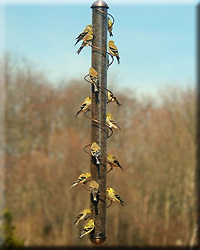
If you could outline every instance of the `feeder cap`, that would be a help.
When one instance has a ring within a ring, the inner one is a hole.
[[[109,8],[106,2],[105,2],[101,0],[99,0],[95,1],[92,5],[91,8],[101,7],[105,8]]]

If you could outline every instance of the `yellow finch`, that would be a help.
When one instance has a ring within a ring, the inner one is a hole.
[[[92,30],[92,25],[87,25],[83,32],[76,37],[76,41],[77,40],[75,44],[75,45],[84,38],[84,37],[88,32]]]
[[[74,187],[79,184],[83,184],[87,183],[90,179],[91,175],[91,173],[84,173],[86,174],[81,174],[78,178],[72,185],[70,188],[70,190],[73,186]]]
[[[94,91],[97,92],[98,92],[98,87],[97,87],[99,83],[98,76],[98,74],[96,70],[92,67],[89,69],[89,74],[90,78],[94,85],[94,89],[95,87]]]
[[[93,39],[93,31],[91,30],[83,37],[83,41],[80,48],[78,49],[77,53],[79,54],[84,47],[89,46],[91,42]]]
[[[87,220],[91,215],[91,209],[85,209],[81,211],[77,217],[75,222],[74,223],[75,225],[79,225],[77,224],[82,220]]]
[[[96,164],[100,164],[99,157],[100,159],[100,148],[96,142],[93,142],[91,146],[91,154],[94,158],[95,156],[96,162]]]
[[[116,57],[119,65],[120,62],[120,59],[117,47],[115,46],[117,45],[115,45],[113,40],[110,40],[108,43],[108,49],[111,55]]]
[[[106,193],[107,191],[107,198],[111,200],[112,201],[116,201],[120,202],[122,206],[124,206],[124,202],[123,201],[117,193],[115,192],[113,188],[107,188]]]
[[[110,18],[108,16],[108,29],[110,36],[113,36],[112,30],[113,28],[113,24]]]
[[[111,129],[120,129],[120,128],[114,120],[111,114],[109,113],[107,113],[106,120],[106,122],[107,126]]]
[[[117,102],[115,103],[119,106],[121,106],[121,105],[115,96],[109,91],[108,90],[107,103],[107,104],[111,102]]]
[[[91,104],[91,97],[86,97],[86,98],[82,104],[79,111],[77,113],[75,117],[77,117],[79,113],[84,112],[85,112],[89,111]]]
[[[84,227],[84,228],[79,237],[81,238],[93,231],[94,227],[95,227],[94,220],[92,219],[90,219]]]
[[[110,154],[108,154],[107,157],[107,161],[110,165],[112,170],[113,168],[114,167],[118,167],[122,169],[123,170],[122,166],[120,164],[114,155]]]
[[[89,190],[92,195],[93,199],[93,201],[97,201],[97,195],[99,191],[99,184],[95,181],[91,181],[89,186]]]

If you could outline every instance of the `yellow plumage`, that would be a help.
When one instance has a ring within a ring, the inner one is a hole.
[[[84,38],[85,34],[86,36],[88,32],[92,30],[92,25],[87,25],[83,32],[76,37],[76,41],[77,40],[75,44],[75,45]]]
[[[89,74],[90,78],[94,85],[94,89],[95,87],[94,91],[97,92],[98,92],[98,87],[97,87],[99,83],[98,76],[98,74],[96,70],[92,67],[89,69]]]
[[[82,50],[83,48],[90,45],[93,39],[93,31],[91,30],[83,37],[83,41],[80,48],[78,49],[77,53],[79,54]]]
[[[95,181],[91,181],[89,186],[89,190],[92,195],[93,201],[97,201],[97,195],[99,191],[99,184]]]
[[[120,197],[115,191],[113,188],[107,188],[106,193],[107,191],[107,198],[111,200],[112,201],[116,201],[120,202],[121,205],[124,206],[124,202]]]
[[[112,30],[113,28],[113,24],[110,18],[108,16],[108,29],[110,36],[113,36]]]
[[[73,186],[74,187],[79,184],[83,184],[87,183],[90,179],[91,175],[91,173],[84,173],[86,174],[81,174],[78,178],[72,185],[70,188],[70,190]]]
[[[93,219],[90,219],[84,227],[84,228],[79,237],[81,238],[93,231],[95,226],[94,221]]]
[[[95,156],[96,162],[96,164],[100,164],[99,157],[100,159],[100,148],[96,142],[93,142],[91,146],[91,154],[94,158]]]
[[[91,104],[91,97],[86,97],[80,108],[81,109],[77,112],[76,117],[77,117],[79,113],[84,112],[85,112],[89,111]]]
[[[111,102],[115,102],[118,106],[122,106],[121,105],[115,96],[109,91],[108,90],[107,100],[107,104]]]
[[[113,40],[110,40],[108,43],[108,49],[111,55],[116,57],[119,65],[120,62],[120,59],[118,50],[116,46],[117,45],[115,45]]]
[[[107,157],[107,162],[110,164],[111,168],[116,167],[118,167],[122,169],[123,170],[122,166],[120,164],[114,155],[110,154],[108,154]]]
[[[120,128],[114,120],[111,114],[109,113],[107,113],[106,120],[106,122],[107,126],[111,129],[120,129]]]
[[[81,211],[77,217],[75,222],[74,223],[75,225],[79,225],[77,224],[82,220],[87,220],[91,215],[91,209],[85,209]]]

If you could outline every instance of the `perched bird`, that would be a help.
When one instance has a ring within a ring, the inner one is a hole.
[[[108,29],[110,36],[113,36],[112,30],[113,28],[113,24],[110,18],[108,16]]]
[[[96,70],[92,67],[89,69],[89,74],[90,78],[94,85],[94,91],[97,92],[98,92],[98,87],[97,87],[99,83],[98,76],[98,74]]]
[[[112,170],[113,168],[114,167],[118,167],[122,169],[123,170],[122,166],[120,164],[114,155],[110,154],[108,154],[107,157],[107,161],[110,165]]]
[[[92,30],[92,25],[87,25],[83,32],[76,37],[76,41],[77,40],[75,44],[75,45],[84,38],[84,37],[88,32]]]
[[[111,102],[117,102],[115,103],[119,106],[121,106],[121,105],[115,96],[109,91],[108,90],[107,100],[107,104]]]
[[[90,219],[84,227],[84,228],[79,237],[81,238],[93,231],[94,227],[95,227],[94,220],[95,219]]]
[[[106,119],[106,123],[108,127],[112,130],[113,129],[120,129],[120,128],[117,124],[112,117],[113,116],[109,113],[107,113]]]
[[[97,201],[97,195],[99,191],[99,184],[95,181],[91,181],[89,186],[89,190],[93,197],[93,201]]]
[[[77,217],[75,222],[74,223],[75,225],[79,225],[77,224],[82,220],[87,220],[91,215],[91,209],[85,209],[81,211]]]
[[[113,40],[110,40],[108,43],[108,49],[111,55],[116,57],[119,65],[120,62],[120,59],[117,47],[115,46],[117,45],[115,45]]]
[[[91,146],[91,154],[94,158],[95,156],[96,162],[96,164],[100,164],[99,157],[100,159],[100,148],[96,142],[93,142]]]
[[[77,113],[75,117],[77,117],[79,113],[84,112],[85,112],[89,111],[91,104],[91,97],[86,97],[86,98],[82,104],[79,111]]]
[[[112,201],[116,201],[120,202],[122,206],[124,206],[124,202],[120,197],[114,190],[113,188],[107,188],[106,193],[107,191],[107,198],[111,200]]]
[[[70,190],[73,186],[74,187],[79,184],[83,184],[87,183],[90,179],[91,175],[91,173],[84,173],[86,174],[81,174],[78,178],[72,185],[70,188]]]
[[[82,50],[84,47],[89,46],[91,42],[93,39],[93,31],[91,30],[83,37],[83,41],[80,48],[78,49],[77,53],[79,54]]]

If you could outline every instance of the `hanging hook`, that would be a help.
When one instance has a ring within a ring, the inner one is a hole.
[[[107,174],[111,171],[113,170],[112,166],[107,172]]]
[[[99,9],[97,9],[98,12],[103,13],[109,15],[112,19],[112,27],[114,25],[115,21],[115,20],[114,16],[109,13],[106,13],[106,12]]]
[[[88,80],[87,81],[87,77],[90,75],[88,74],[84,76],[84,80],[91,84],[95,84],[94,83]]]
[[[101,49],[99,47],[89,44],[90,47],[97,49],[101,51]]]
[[[109,129],[111,132],[111,134],[109,135],[107,135],[107,139],[109,139],[113,134],[113,130],[109,127],[106,125]]]
[[[111,56],[112,60],[111,63],[108,64],[108,68],[112,65],[114,61],[114,57],[107,51],[107,54]]]
[[[88,109],[87,111],[83,113],[86,118],[91,119],[85,114],[92,110]]]
[[[95,85],[98,89],[99,88],[99,84],[98,86],[97,84],[93,82],[88,80],[87,78],[89,75],[88,73],[85,77],[84,75],[84,80],[91,84]]]
[[[85,146],[84,149],[85,152],[90,155],[90,153],[85,149],[90,146],[92,145],[90,144],[89,144]]]
[[[110,200],[110,205],[109,205],[105,208],[109,208],[112,204],[112,200]]]
[[[97,88],[101,89],[100,91],[104,94],[105,95],[104,91],[101,91],[103,88],[104,89],[108,91],[110,91],[108,89],[100,86],[96,84],[91,81],[90,81],[86,78],[90,75],[88,74],[84,76],[84,80],[91,84],[95,84],[97,87]],[[112,93],[110,90],[111,94],[112,94]]]
[[[96,120],[91,118],[92,117],[89,117],[85,114],[88,112],[85,112],[84,115],[85,117],[95,122],[100,124],[99,121]]]

